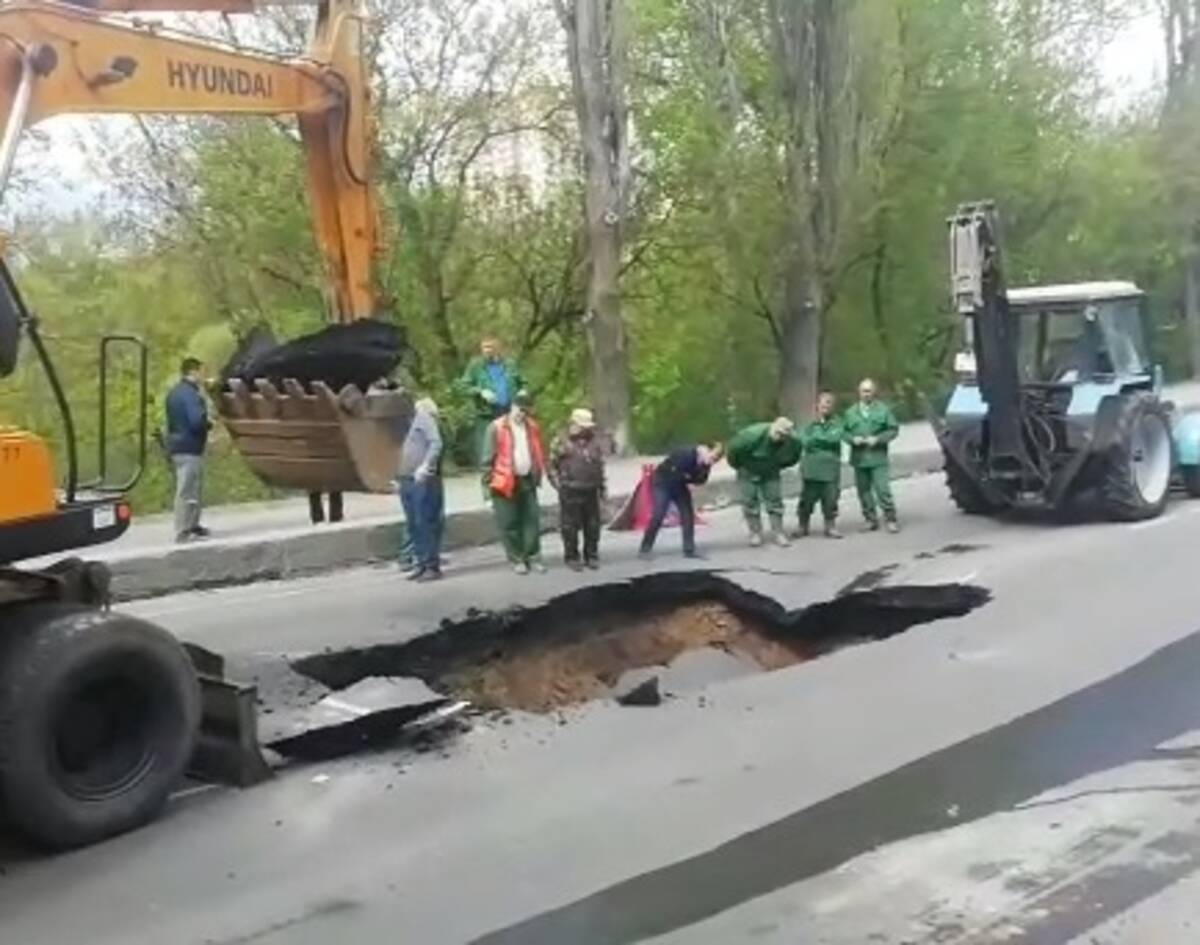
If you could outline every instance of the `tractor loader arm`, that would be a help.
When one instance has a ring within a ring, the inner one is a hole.
[[[331,320],[347,322],[371,316],[376,306],[371,270],[376,250],[376,210],[369,178],[370,138],[369,91],[362,55],[362,19],[353,0],[322,0],[306,57],[285,59],[106,15],[102,11],[206,10],[236,13],[253,8],[240,0],[143,0],[136,2],[99,1],[92,9],[42,0],[25,0],[0,6],[0,192],[6,182],[21,133],[37,123],[58,114],[295,115],[306,161],[314,233],[324,264]]]

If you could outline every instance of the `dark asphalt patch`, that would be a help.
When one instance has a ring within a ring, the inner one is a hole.
[[[894,563],[863,572],[849,582],[837,592],[837,597],[843,597],[879,588],[900,566]]]
[[[1144,758],[1157,745],[1200,727],[1200,632],[1163,648],[1118,674],[1017,719],[925,757],[696,856],[622,882],[580,900],[477,938],[471,945],[626,945],[692,925],[746,902],[829,871],[879,846],[970,822],[1006,810],[1058,786]],[[1083,913],[1048,915],[1038,937],[1021,941],[1062,942],[1060,935],[1093,926],[1159,890],[1200,863],[1200,853],[1180,859],[1174,868],[1126,876],[1118,891],[1109,876],[1096,877],[1087,897],[1103,906]]]

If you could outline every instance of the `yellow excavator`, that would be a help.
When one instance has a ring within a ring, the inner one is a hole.
[[[108,610],[108,573],[101,564],[70,558],[43,568],[15,567],[21,561],[114,540],[128,528],[132,512],[125,495],[134,482],[105,483],[105,378],[110,350],[132,343],[140,352],[142,395],[141,440],[145,457],[146,350],[135,337],[109,336],[100,342],[101,479],[80,484],[70,402],[13,275],[0,258],[0,377],[13,373],[23,339],[41,362],[63,422],[67,470],[61,486],[47,442],[27,429],[0,427],[0,818],[43,845],[59,848],[83,845],[138,826],[155,816],[189,767],[243,784],[265,776],[254,736],[254,690],[225,681],[218,657],[180,643],[157,626]],[[315,237],[323,264],[330,320],[344,324],[374,316],[377,217],[371,184],[371,112],[362,46],[364,22],[356,0],[319,0],[309,49],[296,59],[275,57],[168,30],[128,14],[191,12],[252,13],[250,0],[83,0],[76,4],[24,0],[0,3],[0,194],[24,130],[59,113],[294,116],[303,145]],[[398,432],[411,407],[404,391],[327,388],[322,383],[259,379],[232,382],[215,393],[217,409],[250,468],[269,483],[310,492],[384,491],[391,480]]]

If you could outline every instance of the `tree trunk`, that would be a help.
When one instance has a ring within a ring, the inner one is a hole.
[[[1184,298],[1185,318],[1189,333],[1190,347],[1190,365],[1193,378],[1200,378],[1200,225],[1194,225],[1188,241],[1184,248],[1183,259],[1185,270]]]
[[[848,0],[770,0],[769,9],[776,72],[785,109],[786,133],[783,145],[789,220],[782,309],[778,317],[780,346],[779,400],[781,408],[797,419],[811,414],[820,382],[822,334],[825,315],[833,294],[833,276],[843,240],[843,205],[854,158],[851,131],[858,119],[849,46]]]
[[[820,380],[820,358],[823,312],[815,286],[799,273],[786,279],[783,324],[781,336],[779,397],[781,411],[788,416],[799,419],[812,415]]]
[[[590,391],[599,426],[611,439],[614,452],[632,452],[628,358],[620,292],[623,233],[628,204],[629,176],[628,112],[625,93],[626,51],[623,0],[561,0],[558,9],[567,34],[568,57],[584,162],[585,186],[585,226],[588,256],[585,328],[588,345]]]
[[[1200,377],[1200,212],[1196,190],[1191,181],[1190,170],[1197,134],[1196,103],[1200,100],[1200,0],[1166,0],[1162,7],[1165,45],[1167,53],[1167,91],[1160,123],[1165,152],[1169,164],[1189,169],[1181,174],[1176,170],[1176,192],[1173,200],[1183,215],[1187,232],[1182,253],[1184,269],[1184,315],[1189,334],[1190,367],[1193,377]]]

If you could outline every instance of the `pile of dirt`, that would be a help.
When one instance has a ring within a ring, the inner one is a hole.
[[[717,649],[754,666],[757,671],[768,671],[796,664],[807,658],[802,647],[773,640],[752,618],[738,614],[721,602],[705,601],[638,615],[611,615],[581,622],[567,635],[516,641],[477,663],[457,667],[439,680],[440,686],[457,697],[487,708],[514,708],[540,713],[613,695],[623,675],[645,667],[668,666],[685,652],[706,648]]]
[[[388,376],[399,363],[404,347],[404,335],[396,325],[371,319],[365,319],[353,323],[331,325],[317,332],[280,344],[266,327],[255,328],[243,341],[221,374],[222,388],[233,378],[252,385],[256,379],[265,379],[280,388],[284,379],[296,380],[306,387],[318,380],[335,392],[350,384],[364,391],[374,383]]]

